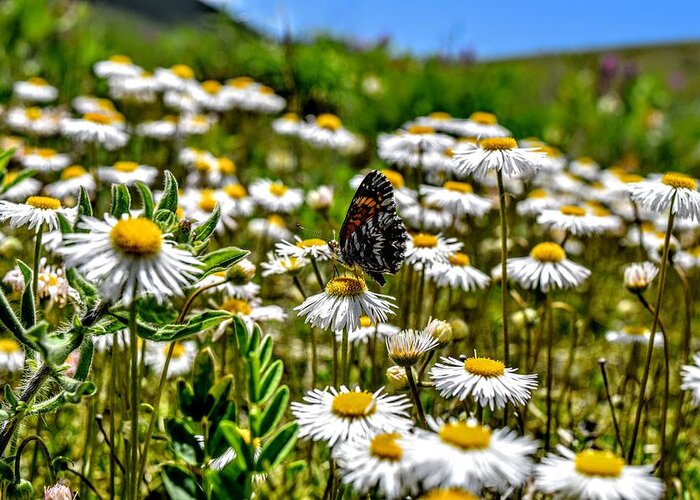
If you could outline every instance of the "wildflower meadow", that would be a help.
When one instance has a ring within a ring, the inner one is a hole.
[[[139,17],[76,1],[9,0],[0,4],[0,370],[0,498],[191,499],[623,499],[700,498],[700,348],[696,308],[700,268],[699,121],[692,73],[684,90],[663,79],[661,68],[627,53],[491,63],[400,55],[381,47],[358,47],[323,36],[306,41],[273,41],[222,15],[210,15],[199,26],[159,27],[152,37]]]

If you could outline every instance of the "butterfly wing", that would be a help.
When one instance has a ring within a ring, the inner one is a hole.
[[[341,228],[339,238],[339,247],[343,258],[348,265],[357,264],[372,277],[379,282],[375,276],[382,273],[396,273],[400,268],[405,254],[407,233],[403,222],[396,213],[393,188],[388,179],[378,171],[371,171],[364,179],[358,188],[348,210],[345,220]]]

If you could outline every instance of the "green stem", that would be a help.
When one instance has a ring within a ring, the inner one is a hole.
[[[43,225],[40,225],[37,231],[35,240],[34,257],[33,265],[32,286],[32,290],[34,294],[37,310],[39,306],[39,294],[38,285],[39,271],[41,256],[42,247],[43,229]]]
[[[508,320],[507,298],[508,294],[507,261],[508,252],[507,243],[508,233],[506,207],[506,194],[502,172],[498,168],[497,176],[499,195],[500,228],[501,250],[501,290],[502,312],[504,352],[504,364],[509,367],[509,343]]]
[[[22,452],[27,445],[33,441],[35,441],[36,448],[40,449],[44,457],[47,467],[49,471],[52,485],[56,483],[56,479],[52,462],[51,455],[44,441],[39,436],[33,435],[26,438],[20,443],[15,456],[14,468],[15,472],[15,480],[19,480],[20,476],[20,469]]]
[[[605,367],[606,361],[604,357],[598,360],[601,371],[603,379],[606,395],[616,436],[617,443],[620,447],[622,456],[626,455],[625,454],[624,444],[622,440],[619,426],[616,417],[614,405],[612,401],[607,375]]]
[[[320,270],[317,262],[315,258],[312,257],[311,260],[312,266],[318,283],[322,291],[325,287],[325,286],[323,278],[320,272]]]
[[[632,463],[636,446],[636,442],[640,426],[646,393],[646,387],[649,376],[654,345],[654,340],[659,321],[660,310],[663,296],[671,236],[675,217],[673,212],[673,208],[676,196],[674,195],[671,200],[666,233],[664,241],[664,248],[659,277],[656,300],[645,362],[643,374],[640,384],[640,389],[636,412],[627,459],[628,463]]]
[[[130,351],[130,389],[131,403],[130,454],[130,458],[128,462],[128,469],[129,473],[128,477],[131,487],[129,497],[134,500],[138,500],[139,493],[138,464],[138,453],[139,449],[138,438],[138,427],[139,417],[138,413],[140,393],[138,354],[137,313],[136,286],[132,296],[130,307],[129,323],[130,339],[129,345]]]
[[[349,337],[348,333],[347,328],[344,328],[342,332],[341,343],[341,350],[342,382],[347,387],[349,383],[350,363],[348,354],[349,348]]]
[[[410,366],[406,366],[405,369],[408,381],[416,407],[422,428],[427,430],[427,423],[421,401],[417,386],[412,373],[412,369]]]
[[[552,355],[554,330],[553,323],[553,314],[550,295],[547,293],[545,296],[545,313],[547,321],[547,362],[546,375],[547,379],[546,386],[546,428],[544,444],[545,451],[549,452],[551,441],[552,404],[552,387],[553,383],[552,368]]]
[[[337,337],[335,332],[331,332],[332,344],[332,379],[333,387],[338,387],[338,344]]]
[[[115,424],[116,394],[116,383],[117,375],[116,371],[117,365],[117,352],[119,348],[118,340],[119,336],[119,332],[114,332],[111,353],[110,371],[111,373],[109,388],[109,424],[110,460],[110,499],[114,500],[115,494],[115,481],[116,471],[115,467],[116,461],[116,444],[115,439],[116,435]]]

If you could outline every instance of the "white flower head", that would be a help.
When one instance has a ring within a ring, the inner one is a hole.
[[[682,365],[681,370],[682,382],[681,389],[691,391],[693,399],[693,404],[696,406],[700,406],[700,353],[696,353],[693,357],[693,365]]]
[[[334,256],[329,247],[328,242],[319,238],[314,238],[302,240],[301,238],[295,236],[295,242],[283,241],[275,244],[276,252],[279,256],[312,259],[319,261],[328,261]]]
[[[191,340],[184,341],[176,341],[171,345],[174,345],[173,352],[168,368],[167,377],[169,379],[189,373],[192,367],[198,351],[196,342]],[[155,373],[161,373],[164,369],[168,351],[170,350],[171,344],[165,343],[149,342],[146,347],[146,351],[144,360],[146,365],[152,369]]]
[[[74,218],[75,209],[68,209],[63,207],[60,200],[52,197],[36,196],[29,196],[24,203],[16,203],[4,200],[0,200],[0,221],[4,222],[9,221],[11,227],[26,227],[30,230],[34,229],[38,232],[46,224],[48,231],[58,229],[58,214],[60,213],[66,216],[70,219]]]
[[[299,425],[299,437],[319,441],[325,441],[331,447],[348,440],[360,439],[379,432],[391,432],[411,429],[412,423],[405,410],[412,405],[405,395],[385,395],[382,388],[373,393],[361,390],[358,386],[352,391],[342,385],[339,391],[332,387],[325,390],[316,389],[308,392],[304,397],[304,403],[295,402],[291,403],[291,410]]]
[[[667,172],[659,179],[630,184],[630,196],[632,200],[638,203],[643,207],[658,213],[663,213],[670,209],[678,217],[690,219],[696,222],[700,222],[700,193],[697,189],[697,180],[685,174],[673,172]]]
[[[324,113],[315,117],[311,116],[300,126],[299,134],[301,138],[316,148],[327,148],[341,151],[352,147],[354,143],[358,140],[356,136],[350,132],[344,127],[340,118],[335,115],[328,113]]]
[[[254,202],[269,212],[278,213],[290,213],[300,207],[303,202],[303,195],[301,189],[290,188],[282,183],[272,181],[268,179],[262,179],[253,182],[249,187],[250,195]]]
[[[457,169],[464,174],[472,175],[479,179],[485,179],[490,172],[500,170],[504,178],[514,178],[518,179],[531,177],[538,171],[543,160],[546,155],[540,148],[520,148],[512,137],[494,137],[480,140],[478,148],[470,147],[457,147],[453,156]]]
[[[564,249],[556,243],[550,242],[544,242],[535,246],[527,257],[507,259],[507,275],[523,287],[529,289],[539,289],[545,293],[555,289],[563,289],[580,286],[592,273],[586,268],[567,259]]]
[[[78,196],[81,187],[85,188],[88,193],[93,193],[96,187],[96,183],[94,177],[83,167],[79,165],[73,165],[66,168],[62,171],[59,179],[53,183],[46,186],[46,192],[51,196],[60,199],[64,199],[70,196]]]
[[[143,69],[133,63],[131,59],[127,56],[118,54],[112,56],[107,60],[99,61],[94,64],[93,69],[96,75],[101,78],[124,77],[135,76],[142,73]]]
[[[24,365],[25,355],[23,348],[16,340],[7,337],[0,339],[0,370],[10,372],[14,372],[22,370]]]
[[[641,344],[645,346],[649,344],[651,333],[648,327],[637,325],[627,325],[623,327],[615,330],[610,330],[606,332],[605,337],[607,341],[613,344]],[[663,337],[661,332],[657,331],[654,337],[654,347],[662,347],[664,342]]]
[[[435,264],[448,262],[449,256],[461,249],[462,243],[458,242],[455,238],[445,238],[441,234],[435,235],[424,233],[418,233],[408,236],[405,259],[406,263],[413,265],[425,266],[429,267]]]
[[[389,336],[385,339],[388,354],[392,361],[398,365],[404,367],[409,367],[415,365],[425,353],[437,348],[440,345],[438,341],[430,332],[423,330],[419,331],[408,329]]]
[[[467,183],[455,181],[447,181],[441,188],[432,186],[425,185],[421,186],[420,191],[428,204],[442,208],[450,211],[453,215],[461,217],[467,215],[474,217],[480,217],[484,215],[493,208],[492,202],[488,199],[475,194],[471,185]]]
[[[131,185],[140,182],[151,186],[157,179],[159,172],[156,167],[145,165],[141,165],[133,161],[117,161],[111,166],[102,166],[97,169],[97,176],[100,181],[108,183]]]
[[[58,96],[58,88],[48,84],[43,78],[37,77],[32,77],[25,81],[18,81],[13,84],[13,93],[19,100],[27,102],[37,102],[44,103],[56,100]]]
[[[108,150],[114,150],[125,146],[129,140],[129,135],[123,129],[123,124],[119,121],[119,117],[112,114],[100,113],[86,113],[81,119],[71,118],[66,118],[61,121],[61,133],[65,136],[78,143],[96,143]]]
[[[457,397],[461,402],[470,396],[482,407],[489,407],[492,411],[497,408],[504,408],[509,403],[521,406],[526,405],[531,396],[531,392],[537,388],[537,374],[525,375],[516,374],[517,369],[506,367],[503,362],[487,358],[471,357],[464,360],[447,357],[442,357],[439,363],[435,364],[430,371],[430,376],[440,394],[444,398]]]
[[[460,252],[456,252],[448,256],[447,262],[438,262],[430,266],[427,271],[427,277],[434,281],[439,288],[449,287],[455,289],[460,288],[467,292],[485,288],[490,282],[489,276],[472,266],[471,266],[469,257],[465,254]]]
[[[632,263],[625,267],[624,272],[624,284],[627,289],[635,293],[639,293],[644,291],[647,289],[658,273],[658,268],[651,262],[644,262]]]

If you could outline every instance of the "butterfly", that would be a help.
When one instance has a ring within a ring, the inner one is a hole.
[[[359,186],[351,202],[340,230],[338,241],[332,241],[328,243],[340,263],[355,270],[360,269],[366,273],[381,286],[385,285],[384,273],[395,274],[400,268],[405,256],[407,235],[405,225],[396,212],[393,187],[388,178],[378,171],[374,170],[367,174]]]

